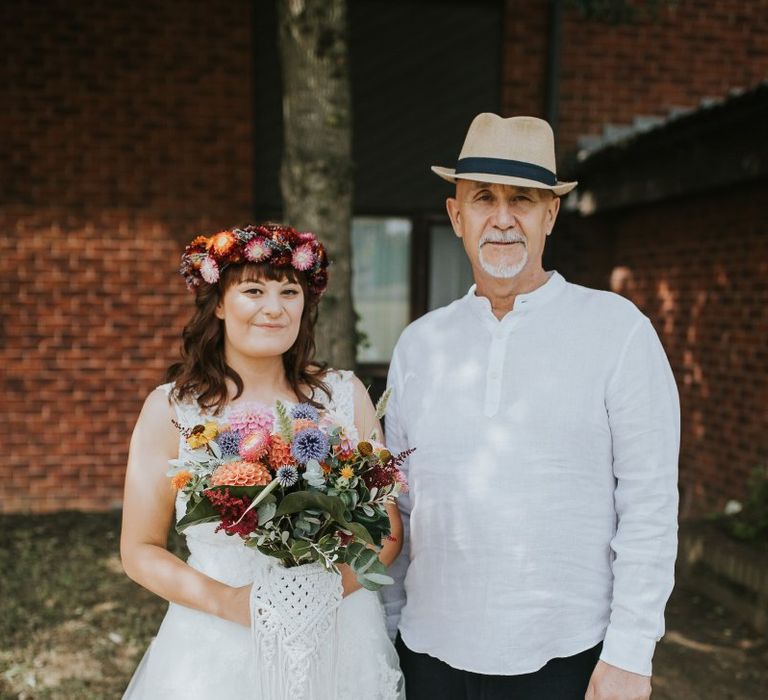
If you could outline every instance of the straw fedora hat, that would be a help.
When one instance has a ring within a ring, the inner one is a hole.
[[[481,113],[475,117],[470,126],[455,169],[436,166],[431,167],[432,171],[450,183],[462,179],[551,190],[557,195],[562,195],[572,190],[578,183],[557,181],[553,131],[545,120],[527,116],[504,118],[492,113]]]

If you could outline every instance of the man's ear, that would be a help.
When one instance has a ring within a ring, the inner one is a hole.
[[[548,225],[547,236],[552,233],[560,208],[561,198],[558,196],[553,195],[551,200],[548,205],[547,217],[548,219]]]
[[[454,232],[457,237],[462,238],[462,234],[460,222],[460,207],[457,198],[446,198],[446,210],[450,219]]]

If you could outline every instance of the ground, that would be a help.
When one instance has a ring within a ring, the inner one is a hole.
[[[99,700],[119,698],[163,615],[166,604],[129,581],[121,571],[118,551],[119,515],[62,513],[48,516],[0,516],[0,700]],[[667,634],[656,653],[653,700],[751,700],[764,696],[768,683],[768,639],[740,623],[721,608],[686,589],[675,589],[667,611]],[[178,536],[171,539],[173,551],[182,552]]]

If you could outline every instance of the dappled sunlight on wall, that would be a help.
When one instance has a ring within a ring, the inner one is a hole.
[[[682,413],[682,437],[680,467],[681,509],[683,515],[701,514],[720,509],[727,500],[745,498],[749,473],[756,467],[768,464],[768,233],[768,211],[765,206],[767,185],[759,182],[748,187],[598,215],[570,224],[574,238],[552,262],[573,281],[599,287],[602,277],[604,286],[632,300],[652,321],[668,354],[679,388]],[[603,268],[607,249],[613,263]]]

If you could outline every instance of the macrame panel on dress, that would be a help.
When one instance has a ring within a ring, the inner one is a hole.
[[[260,697],[278,700],[316,700],[336,698],[337,662],[337,612],[342,599],[341,578],[337,575],[326,571],[322,565],[314,563],[286,569],[277,564],[264,568],[254,580],[250,598],[255,668]]]

